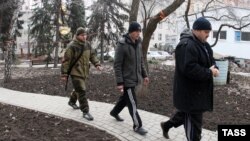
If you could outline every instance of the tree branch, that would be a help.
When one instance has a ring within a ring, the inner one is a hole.
[[[188,17],[189,9],[190,11],[191,0],[188,0],[187,9],[186,7],[185,16],[185,20],[187,25],[187,29],[188,27],[190,30],[190,26]]]
[[[140,6],[140,1],[138,0],[133,0],[132,3],[131,10],[129,12],[130,17],[129,18],[129,23],[131,23],[133,21],[137,21],[138,12],[139,4]]]
[[[184,3],[185,0],[175,0],[173,3],[164,9],[162,10],[152,18],[150,18],[150,19],[147,26],[148,27],[145,33],[145,35],[142,42],[143,52],[143,57],[145,61],[146,59],[146,57],[149,44],[150,40],[151,37],[157,26],[157,25],[165,16],[166,17],[173,12],[179,7],[180,7],[181,4]],[[163,15],[164,17],[162,17]]]
[[[130,11],[130,9],[126,8],[123,3],[117,2],[118,1],[113,1],[113,3],[122,9],[126,12],[129,13]]]
[[[215,42],[210,46],[213,47],[217,44],[219,36],[219,34],[223,27],[228,26],[226,27],[232,28],[237,30],[241,30],[246,27],[250,25],[250,23],[244,25],[243,26],[237,27],[233,25],[229,24],[221,24],[218,30],[218,33],[217,33]]]
[[[204,17],[204,12],[206,12],[208,8],[208,6],[215,0],[211,0],[206,4],[205,8],[201,11],[202,16]]]
[[[203,16],[206,18],[215,19],[213,20],[219,21],[224,17],[228,18],[229,19],[235,20],[236,19],[227,15],[222,15],[222,16],[218,18],[210,16]]]
[[[147,16],[148,18],[146,7],[144,1],[141,0],[142,6],[144,11],[143,24],[143,36],[144,36],[146,28],[147,28],[147,21],[146,23],[147,19]]]

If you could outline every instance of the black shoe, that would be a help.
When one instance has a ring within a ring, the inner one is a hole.
[[[110,115],[116,119],[118,121],[124,121],[124,119],[123,119],[118,115],[116,115],[111,112],[110,111]]]
[[[90,121],[94,120],[93,116],[89,113],[83,113],[83,118],[84,118]]]
[[[144,135],[148,133],[148,131],[141,127],[139,128],[134,130],[135,132],[141,135]]]
[[[169,137],[168,132],[170,128],[164,128],[164,122],[161,122],[160,124],[163,132],[163,136],[167,139],[169,139]]]
[[[69,102],[68,101],[68,105],[72,107],[74,109],[79,109],[79,108],[75,103]]]

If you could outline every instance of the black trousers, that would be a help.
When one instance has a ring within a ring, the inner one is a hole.
[[[171,117],[168,121],[164,123],[164,128],[179,127],[180,125],[184,125],[186,136],[188,141],[199,141],[201,140],[202,126],[202,121],[203,113],[187,113],[178,111],[178,112],[175,113],[173,117]]]
[[[115,115],[117,115],[122,111],[125,106],[127,106],[130,114],[132,118],[133,122],[133,129],[135,129],[135,130],[141,127],[142,126],[142,122],[137,110],[137,103],[135,91],[135,87],[129,87],[131,88],[126,87],[125,86],[123,95],[121,96],[120,97],[118,101],[111,112],[112,113]]]

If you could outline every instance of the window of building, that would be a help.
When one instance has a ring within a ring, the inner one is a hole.
[[[169,42],[169,40],[168,35],[165,35],[165,41],[168,42]]]
[[[213,38],[217,38],[216,37],[218,33],[217,31],[213,31]]]
[[[235,31],[235,41],[250,41],[250,32],[247,32]]]
[[[172,42],[176,42],[176,39],[174,38],[173,37]]]
[[[158,26],[159,29],[162,29],[162,23],[159,23]]]
[[[225,31],[220,31],[219,35],[219,39],[226,39],[227,37],[227,32]],[[213,38],[217,38],[216,37],[218,33],[218,31],[213,31]]]
[[[221,31],[220,34],[220,39],[226,39],[227,37],[227,32],[225,31]]]
[[[158,34],[158,40],[161,41],[162,39],[162,34]]]
[[[244,41],[250,41],[250,32],[242,32],[241,35],[241,40]]]
[[[235,31],[235,41],[240,41],[241,39],[241,32],[239,31]]]

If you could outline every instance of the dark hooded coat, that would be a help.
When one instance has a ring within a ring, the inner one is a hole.
[[[181,34],[180,41],[176,48],[175,53],[176,64],[174,80],[174,106],[179,110],[184,112],[193,113],[209,111],[212,111],[213,107],[213,78],[211,70],[209,69],[212,65],[216,65],[213,56],[213,52],[209,44],[200,42],[191,31],[186,31]]]

